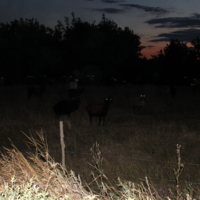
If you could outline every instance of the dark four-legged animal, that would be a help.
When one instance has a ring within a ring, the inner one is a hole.
[[[41,98],[45,91],[46,90],[44,86],[30,86],[27,88],[28,100],[33,96],[37,96]]]
[[[62,115],[68,115],[68,118],[70,118],[70,115],[71,113],[76,111],[77,110],[78,110],[80,102],[81,102],[79,98],[75,98],[77,99],[70,100],[66,100],[60,101],[56,104],[54,105],[53,109],[55,113],[58,116],[56,117],[60,117]]]
[[[92,122],[93,117],[99,117],[99,122],[98,126],[100,125],[102,117],[103,119],[103,125],[105,125],[105,118],[108,112],[108,108],[109,108],[111,102],[113,102],[111,98],[106,98],[104,103],[102,104],[91,104],[87,106],[86,105],[86,109],[89,115],[90,120],[91,124]]]

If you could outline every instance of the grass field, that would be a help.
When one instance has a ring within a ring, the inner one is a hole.
[[[193,183],[194,188],[200,184],[200,156],[199,152],[200,138],[200,94],[193,95],[190,87],[182,86],[177,86],[177,96],[173,100],[170,95],[160,96],[157,95],[157,87],[153,85],[140,85],[130,86],[123,86],[110,87],[102,86],[84,86],[86,90],[81,97],[81,101],[80,108],[71,115],[71,129],[69,129],[66,118],[63,116],[66,148],[66,165],[67,169],[71,169],[81,176],[83,180],[89,183],[93,178],[90,172],[94,169],[87,163],[91,163],[91,156],[90,149],[95,142],[98,142],[103,158],[103,171],[112,183],[116,183],[117,177],[138,183],[147,176],[160,192],[164,193],[163,187],[167,188],[171,186],[175,185],[173,169],[177,167],[176,154],[176,144],[181,144],[181,158],[185,166],[180,178],[181,185]],[[67,98],[67,86],[49,86],[41,100],[34,96],[27,102],[26,86],[10,86],[6,87],[0,87],[0,141],[1,151],[4,151],[3,147],[11,147],[9,137],[21,152],[26,152],[30,151],[26,144],[27,139],[23,133],[37,138],[37,132],[43,132],[48,144],[49,153],[57,162],[61,162],[61,153],[59,129],[59,121],[53,112],[52,106],[59,101]],[[85,110],[85,106],[94,102],[99,103],[103,102],[106,97],[111,97],[114,102],[110,107],[106,121],[106,125],[97,127],[98,119],[94,118],[93,126],[89,122],[89,118]],[[133,106],[134,98],[142,93],[146,95],[146,106],[141,110],[133,111]]]

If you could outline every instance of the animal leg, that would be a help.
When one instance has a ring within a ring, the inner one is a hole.
[[[100,125],[101,121],[101,117],[102,119],[101,115],[99,118],[99,122],[98,127]]]
[[[139,109],[139,106],[134,105],[136,106],[133,107],[133,111],[135,111]]]
[[[32,94],[30,91],[28,94],[28,96],[27,100],[29,100],[31,98]]]
[[[105,124],[105,116],[103,116],[103,127]]]
[[[93,116],[91,115],[89,115],[90,119],[90,123],[92,124],[92,120]]]

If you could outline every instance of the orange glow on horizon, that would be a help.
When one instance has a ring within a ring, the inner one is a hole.
[[[152,55],[154,56],[158,55],[158,53],[159,51],[164,49],[166,46],[166,44],[170,44],[168,42],[164,43],[164,42],[161,43],[160,41],[159,46],[156,46],[148,47],[148,45],[150,46],[149,44],[144,46],[147,46],[141,51],[142,55],[146,57],[148,59],[152,59]],[[193,47],[193,45],[189,43],[187,43],[187,47]]]
[[[144,56],[148,59],[152,59],[152,54],[154,56],[158,54],[158,52],[163,48],[159,47],[153,47],[149,48],[147,47],[145,48],[141,51],[141,52],[143,56]]]
[[[149,48],[144,48],[141,52],[143,56],[144,56],[148,59],[152,59],[152,55],[157,55],[157,51],[153,50],[155,49]]]
[[[164,41],[162,42],[163,41],[159,42],[152,42],[148,41],[151,39],[149,38],[142,38],[141,41],[142,46],[144,46],[144,48],[141,52],[143,56],[144,56],[148,59],[152,59],[152,55],[153,56],[159,55],[158,54],[159,51],[164,49],[167,46],[165,45],[169,43]]]

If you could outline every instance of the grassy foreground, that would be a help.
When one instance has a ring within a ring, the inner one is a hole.
[[[82,199],[86,198],[103,199],[199,199],[200,170],[199,165],[200,153],[199,155],[200,106],[199,102],[200,94],[194,96],[189,87],[178,87],[177,97],[173,99],[168,95],[160,97],[156,93],[156,86],[146,86],[114,87],[88,86],[81,98],[81,105],[78,111],[71,115],[71,130],[68,126],[67,120],[63,117],[65,137],[66,169],[62,169],[61,163],[61,152],[58,121],[53,112],[52,107],[56,102],[67,98],[67,88],[63,86],[53,86],[48,88],[42,99],[33,98],[27,102],[26,86],[0,87],[1,94],[0,99],[0,148],[2,153],[1,160],[1,191],[10,194],[22,195],[24,186],[31,196],[42,195],[46,198],[62,199],[66,195],[72,199]],[[105,126],[99,126],[96,118],[92,127],[84,107],[91,102],[102,102],[105,97],[112,97],[114,102],[111,106],[107,117]],[[134,97],[144,92],[146,96],[146,106],[143,110],[134,112],[132,108]],[[45,156],[39,156],[37,148],[32,145],[27,149],[27,138],[24,133],[31,139],[31,143],[39,142],[39,147],[43,146],[40,137],[42,131],[49,151],[42,147],[41,151]],[[91,145],[98,143],[101,154],[99,158],[90,153]],[[182,162],[178,163],[176,156],[176,144],[181,144]],[[183,161],[185,170],[181,171],[182,163]],[[44,197],[40,196],[35,198],[41,199]],[[8,138],[13,141],[14,147]],[[1,199],[10,199],[5,196]]]
[[[130,181],[121,181],[119,177],[117,186],[112,184],[103,172],[102,165],[103,158],[101,156],[101,152],[97,143],[94,144],[90,150],[92,158],[92,164],[88,164],[93,167],[93,171],[91,171],[93,178],[93,187],[90,188],[91,183],[84,183],[85,187],[83,186],[80,175],[76,176],[73,171],[68,171],[58,163],[51,158],[48,152],[48,147],[46,143],[42,132],[38,134],[40,140],[36,140],[32,137],[26,136],[29,140],[28,144],[33,146],[35,149],[35,154],[29,153],[23,154],[12,144],[13,149],[6,149],[6,154],[1,153],[0,166],[1,178],[0,195],[0,199],[31,199],[64,199],[68,200],[72,199],[77,200],[85,199],[92,200],[105,199],[134,200],[138,199],[140,200],[177,199],[194,199],[190,196],[194,194],[189,194],[192,190],[184,193],[184,190],[180,190],[179,185],[179,177],[181,174],[183,167],[181,163],[180,152],[180,145],[177,149],[178,167],[176,171],[174,168],[174,172],[176,179],[176,191],[174,195],[170,190],[170,196],[160,196],[150,183],[147,177],[139,184],[135,184]]]

